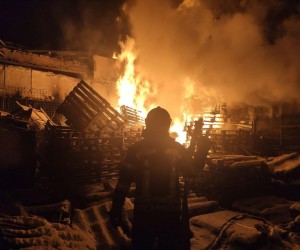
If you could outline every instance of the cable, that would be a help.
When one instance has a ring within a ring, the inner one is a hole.
[[[241,220],[247,217],[263,221],[263,222],[269,226],[271,226],[271,225],[268,221],[263,218],[257,216],[246,214],[241,214],[231,218],[224,224],[219,233],[214,240],[206,249],[207,250],[212,250],[219,249],[217,248],[221,241],[221,240],[225,233],[228,228],[238,220]]]

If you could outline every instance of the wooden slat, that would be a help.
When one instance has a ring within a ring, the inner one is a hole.
[[[77,129],[84,131],[98,131],[102,132],[108,130],[115,131],[121,129],[125,121],[124,117],[120,114],[102,97],[86,83],[82,80],[69,94],[61,105],[58,109],[59,112],[64,114],[69,122]],[[84,118],[80,125],[76,124],[81,117]]]

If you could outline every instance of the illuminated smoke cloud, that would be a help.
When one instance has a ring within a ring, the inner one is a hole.
[[[299,3],[295,1],[267,1],[251,0],[236,1],[232,0],[222,1],[196,1],[191,0],[182,2],[151,0],[137,0],[130,4],[127,12],[138,54],[137,69],[144,77],[152,82],[159,90],[158,97],[159,103],[169,109],[174,113],[178,112],[183,97],[185,79],[189,77],[195,84],[195,94],[201,95],[201,89],[215,89],[224,97],[227,103],[245,102],[256,105],[265,104],[276,101],[287,100],[297,97],[300,89],[300,34]]]

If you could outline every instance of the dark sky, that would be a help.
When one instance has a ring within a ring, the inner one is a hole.
[[[0,39],[11,42],[23,45],[29,48],[39,49],[66,50],[98,51],[103,54],[110,54],[118,48],[118,37],[126,32],[122,26],[116,22],[116,18],[120,15],[120,9],[124,0],[25,0],[0,0]]]
[[[129,29],[124,14],[121,22],[116,21],[117,16],[122,16],[121,7],[126,0],[0,0],[0,39],[19,44],[32,49],[59,50],[75,50],[96,52],[105,55],[111,56],[113,52],[119,49],[118,42],[120,36],[125,37]],[[267,40],[272,44],[282,34],[281,23],[291,15],[299,14],[299,0],[208,0],[203,0],[215,14],[218,19],[221,15],[254,10],[253,6],[259,6],[268,10],[261,16],[257,15],[257,20],[262,28]],[[174,4],[174,6],[178,6],[182,0],[171,0]]]

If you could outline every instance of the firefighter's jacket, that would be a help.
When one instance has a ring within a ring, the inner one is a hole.
[[[135,207],[135,212],[152,211],[180,211],[180,198],[179,175],[187,173],[189,171],[190,164],[186,149],[167,134],[159,137],[154,138],[149,136],[133,145],[128,150],[125,160],[122,165],[120,171],[119,179],[113,199],[112,212],[117,213],[121,211],[124,201],[132,182],[136,182]]]

